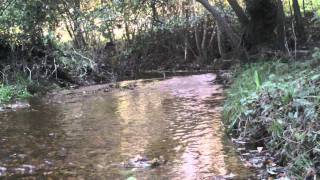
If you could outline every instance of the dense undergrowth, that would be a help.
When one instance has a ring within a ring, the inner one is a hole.
[[[0,52],[0,104],[12,101],[18,99],[23,99],[30,96],[30,94],[41,91],[45,92],[51,88],[92,85],[92,84],[107,83],[114,82],[125,79],[133,79],[141,72],[151,70],[186,70],[195,68],[199,68],[199,64],[210,64],[207,62],[192,62],[196,55],[191,53],[190,49],[194,48],[189,44],[187,56],[184,51],[185,39],[181,34],[189,34],[191,42],[195,39],[192,31],[176,25],[175,30],[171,30],[165,29],[148,31],[139,35],[129,44],[124,41],[119,40],[112,43],[100,42],[94,46],[80,49],[74,48],[71,42],[60,42],[56,37],[46,36],[43,41],[37,45],[26,43],[20,46],[1,40],[0,44],[4,44]],[[219,54],[215,51],[208,51],[207,57],[213,58]],[[211,37],[211,34],[206,35]]]
[[[320,125],[319,120],[320,108],[319,104],[320,100],[320,52],[317,48],[312,59],[303,62],[278,60],[272,61],[265,61],[244,66],[243,68],[236,73],[233,84],[227,92],[227,98],[224,108],[224,120],[230,131],[235,135],[248,138],[254,142],[262,144],[273,152],[279,164],[289,167],[289,175],[301,178],[312,169],[319,173],[320,163]]]
[[[21,86],[17,85],[1,85],[0,88],[0,103],[6,103],[11,101],[15,99],[24,99],[30,96],[30,94],[27,90],[26,87]]]

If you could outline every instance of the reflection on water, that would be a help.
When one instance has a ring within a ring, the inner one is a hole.
[[[229,143],[224,136],[220,118],[220,109],[222,88],[212,83],[216,76],[212,74],[177,77],[162,81],[153,81],[146,83],[138,80],[139,85],[135,90],[117,91],[86,96],[63,97],[63,103],[47,103],[41,100],[33,100],[32,110],[1,114],[0,121],[0,166],[7,169],[5,173],[0,170],[0,174],[15,177],[26,176],[47,177],[65,177],[105,179],[123,179],[132,176],[142,179],[209,179],[218,175],[236,174],[238,178],[247,179],[251,173],[241,166]],[[167,164],[154,169],[127,169],[120,166],[122,162],[134,157],[139,154],[145,155],[151,159],[155,157],[163,156],[167,160]],[[27,165],[34,167],[33,171],[18,172]]]

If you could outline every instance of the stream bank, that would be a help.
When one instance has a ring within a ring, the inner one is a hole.
[[[251,150],[256,150],[253,157],[248,157],[248,149],[244,149],[243,145],[239,150],[243,158],[249,162],[246,165],[265,169],[262,173],[265,178],[310,179],[314,179],[319,171],[319,162],[318,142],[320,142],[318,133],[319,127],[319,82],[320,78],[319,59],[319,53],[316,51],[311,59],[303,61],[285,61],[277,60],[255,63],[244,66],[234,74],[233,82],[227,92],[223,115],[224,122],[230,134],[243,144],[250,144]]]

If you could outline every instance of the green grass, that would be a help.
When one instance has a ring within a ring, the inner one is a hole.
[[[31,94],[29,93],[27,88],[28,86],[33,84],[33,82],[27,79],[20,75],[17,75],[16,80],[14,83],[10,84],[0,84],[0,104],[7,103],[16,100],[22,100],[27,98],[31,96]]]
[[[19,85],[5,85],[1,84],[0,87],[0,104],[7,103],[14,100],[20,100],[25,99],[31,96],[31,95],[27,90],[27,88]]]
[[[225,102],[223,115],[225,124],[228,128],[229,132],[239,136],[244,136],[256,140],[257,135],[262,135],[262,132],[266,132],[263,137],[265,146],[275,154],[279,164],[283,164],[289,167],[291,175],[299,179],[303,178],[304,174],[311,168],[316,168],[320,162],[320,93],[320,50],[316,49],[311,60],[302,62],[284,62],[280,60],[272,61],[264,61],[244,66],[235,73],[233,85],[227,91],[227,98]]]

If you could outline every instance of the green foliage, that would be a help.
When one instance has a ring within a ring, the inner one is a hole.
[[[269,87],[276,85],[274,84],[269,84],[269,82],[262,83],[269,77],[273,77],[270,72],[272,68],[276,68],[270,63],[256,63],[258,64],[253,64],[243,67],[243,69],[239,71],[240,73],[235,75],[234,83],[228,91],[228,101],[226,101],[224,108],[224,116],[227,121],[231,121],[233,123],[226,123],[234,127],[238,124],[243,114],[251,114],[252,110],[247,107],[258,99],[258,94],[260,90]]]
[[[1,12],[2,14],[0,17],[0,37],[5,37],[7,41],[13,44],[23,44],[29,42],[37,43],[42,40],[43,34],[43,30],[45,25],[51,24],[54,22],[53,15],[54,9],[53,2],[45,0],[17,0],[12,3],[7,3],[6,9]]]
[[[320,162],[320,151],[318,152],[320,141],[320,137],[318,133],[320,126],[318,121],[320,112],[319,106],[320,92],[320,67],[314,63],[318,61],[319,52],[317,49],[313,55],[313,59],[308,61],[291,63],[271,62],[256,63],[243,67],[241,71],[236,74],[234,79],[234,83],[228,91],[223,113],[225,122],[231,132],[254,139],[258,132],[266,131],[267,133],[264,138],[265,146],[279,156],[280,163],[289,165],[290,173],[296,177],[303,177],[304,172],[307,172],[307,168],[311,168]]]
[[[0,103],[2,103],[7,102],[11,100],[13,96],[13,87],[11,86],[4,86],[3,83],[0,87]]]
[[[320,24],[320,15],[316,13],[314,13],[314,15],[312,19],[311,18],[312,22],[314,22],[316,24]]]
[[[313,59],[316,60],[320,61],[320,50],[318,47],[314,49],[314,53],[312,55]]]
[[[272,135],[274,138],[278,138],[282,136],[283,134],[284,129],[282,120],[275,120],[273,121],[272,121],[271,125],[268,130]]]
[[[16,79],[14,84],[0,84],[0,104],[7,103],[14,100],[20,100],[25,99],[30,97],[31,95],[28,90],[28,87],[34,85],[34,82],[26,78],[21,74],[16,74]]]
[[[1,84],[0,87],[0,104],[9,102],[15,99],[25,99],[31,96],[31,94],[30,94],[25,86],[18,84],[20,85],[5,85]]]

